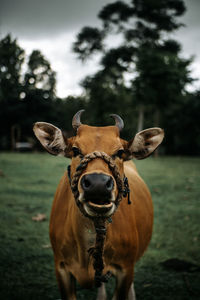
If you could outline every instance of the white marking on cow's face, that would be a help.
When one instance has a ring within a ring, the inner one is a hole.
[[[110,198],[111,202],[115,202],[116,198],[114,190],[111,195],[111,200]]]
[[[81,192],[79,195],[79,200],[82,204],[84,201],[84,192]]]

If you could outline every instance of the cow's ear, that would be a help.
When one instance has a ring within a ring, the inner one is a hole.
[[[153,153],[160,144],[162,141],[164,137],[164,131],[160,128],[154,127],[156,128],[150,128],[139,132],[135,135],[134,139],[129,142],[128,142],[126,150],[127,158],[128,159],[134,158],[139,159],[143,159],[147,157]]]
[[[38,122],[34,124],[33,130],[36,136],[44,148],[51,154],[56,155],[60,155],[70,157],[69,152],[69,148],[70,148],[67,142],[68,140],[64,138],[61,130],[53,125],[45,122]]]

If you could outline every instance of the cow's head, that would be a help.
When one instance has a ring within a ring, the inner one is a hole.
[[[88,126],[81,123],[80,117],[83,110],[77,113],[73,118],[72,125],[76,132],[76,136],[69,138],[65,138],[61,130],[51,124],[43,122],[37,122],[34,126],[34,131],[36,136],[47,151],[54,155],[62,155],[72,159],[71,168],[71,178],[75,173],[77,168],[80,164],[82,159],[87,155],[96,151],[100,153],[105,153],[112,159],[118,170],[122,178],[124,177],[123,162],[132,158],[143,159],[151,155],[162,141],[164,136],[163,130],[159,128],[150,128],[137,133],[131,141],[127,141],[120,138],[120,131],[123,127],[123,121],[118,115],[112,115],[116,122],[115,126],[97,127]],[[113,214],[116,209],[115,203],[118,193],[118,188],[114,177],[108,164],[102,158],[97,158],[90,161],[82,173],[78,181],[78,186],[79,196],[78,200],[81,204],[87,215],[94,217],[98,214],[108,217]]]

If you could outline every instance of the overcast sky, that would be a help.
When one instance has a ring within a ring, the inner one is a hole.
[[[30,54],[33,49],[39,49],[51,63],[52,67],[57,73],[57,96],[64,97],[70,95],[77,95],[81,93],[79,82],[87,75],[94,73],[97,68],[96,60],[88,61],[84,64],[79,61],[76,56],[71,50],[76,35],[82,27],[87,25],[96,26],[100,24],[97,18],[97,14],[104,5],[113,2],[113,0],[38,0],[31,1],[29,0],[0,0],[1,7],[0,14],[0,38],[3,38],[7,33],[11,33],[13,38],[17,38],[20,46],[25,49],[26,53]],[[199,16],[200,10],[200,0],[185,0],[187,11],[181,21],[187,26],[178,31],[174,36],[182,45],[182,56],[187,58],[194,54],[195,57],[194,62],[191,67],[193,77],[200,78],[200,20]],[[194,86],[189,89],[200,87],[200,81],[197,81]]]

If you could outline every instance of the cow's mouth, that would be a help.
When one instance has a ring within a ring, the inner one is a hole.
[[[103,199],[99,198],[101,199],[86,199],[86,200],[89,204],[94,205],[102,206],[111,204],[111,200],[109,199]]]
[[[104,201],[90,201],[86,202],[87,206],[96,212],[102,214],[106,213],[112,208],[113,204],[113,203],[108,200]]]
[[[104,217],[108,217],[112,215],[115,210],[116,207],[114,203],[110,202],[112,203],[102,205],[91,203],[93,202],[85,202],[83,206],[87,214],[93,217],[101,216]]]
[[[116,207],[116,206],[112,198],[110,199],[92,198],[91,200],[90,198],[86,199],[85,200],[82,194],[79,198],[79,201],[82,202],[83,206],[83,207],[88,215],[93,216],[107,216],[105,217],[112,215]]]

